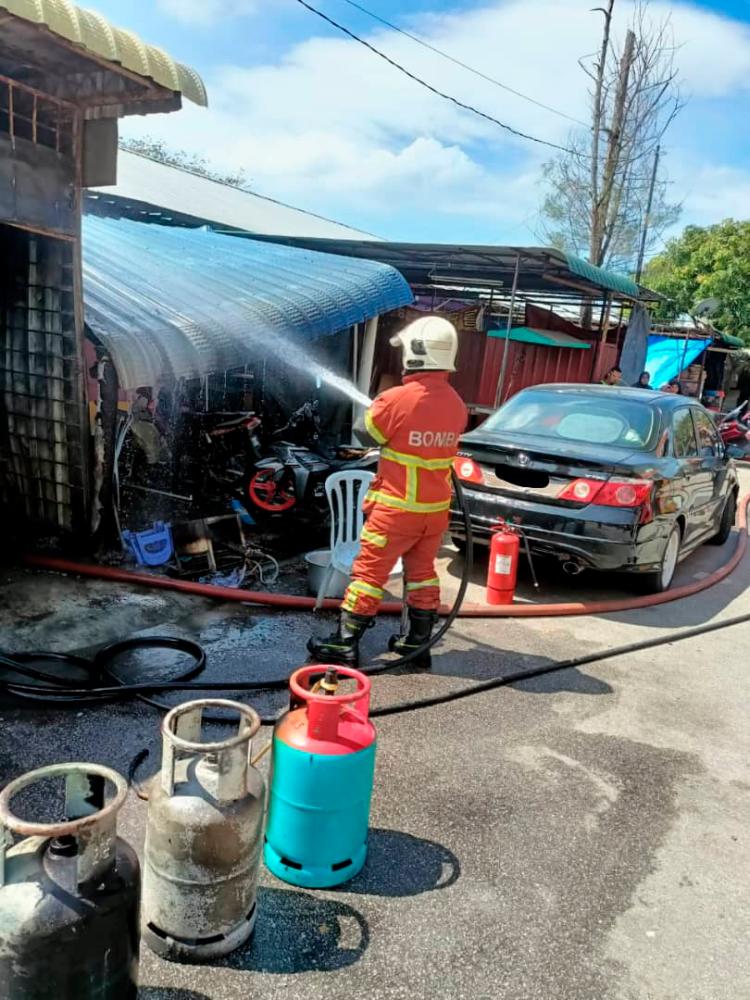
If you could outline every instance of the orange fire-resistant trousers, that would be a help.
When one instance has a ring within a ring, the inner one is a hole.
[[[398,559],[402,558],[407,591],[407,602],[410,606],[425,610],[437,610],[440,600],[439,580],[436,573],[435,560],[449,521],[449,512],[422,514],[406,512],[375,504],[369,512],[362,532],[360,552],[353,565],[351,581],[347,589],[342,606],[343,610],[365,616],[375,616],[384,594],[384,587]]]

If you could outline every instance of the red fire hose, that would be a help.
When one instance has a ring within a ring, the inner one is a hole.
[[[671,589],[664,593],[632,598],[586,602],[496,606],[481,604],[464,604],[459,611],[459,617],[469,618],[574,616],[592,614],[601,614],[649,607],[682,599],[704,591],[715,585],[732,573],[744,556],[747,548],[747,509],[750,502],[750,493],[742,499],[739,510],[739,537],[733,554],[725,564],[703,579]],[[312,610],[315,604],[314,598],[300,595],[287,595],[222,587],[76,562],[71,560],[28,554],[24,559],[26,564],[36,568],[74,574],[129,584],[174,591],[231,602],[260,605],[285,609],[299,609]],[[380,607],[383,614],[401,614],[402,602],[386,602]],[[336,600],[325,600],[322,607],[332,610],[339,609],[340,602]],[[449,609],[443,607],[440,614],[446,614]]]

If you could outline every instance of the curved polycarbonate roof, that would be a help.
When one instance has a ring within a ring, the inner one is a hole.
[[[146,43],[136,33],[114,26],[99,13],[78,7],[67,0],[0,0],[0,8],[22,19],[45,26],[53,33],[94,54],[139,75],[149,78],[169,90],[180,92],[184,97],[201,106],[207,106],[207,94],[202,79],[194,69],[176,61],[164,50]]]
[[[87,216],[83,220],[83,286],[86,323],[111,351],[123,388],[154,385],[171,377],[194,377],[246,364],[268,355],[298,367],[309,367],[308,343],[414,301],[411,289],[398,270],[378,262],[336,256],[197,229],[191,229]]]

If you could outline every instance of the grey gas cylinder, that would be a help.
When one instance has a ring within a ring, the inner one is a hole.
[[[116,835],[117,814],[127,795],[126,779],[108,768],[89,762],[52,765],[31,772],[7,784],[0,797],[0,1000],[134,1000],[137,994],[140,877],[138,861],[133,849]],[[25,789],[41,781],[65,778],[65,822],[35,823],[20,818],[12,812],[11,801]],[[114,788],[114,795],[107,800],[107,786]],[[13,835],[24,837],[18,844]]]
[[[261,725],[256,711],[244,705],[221,699],[206,699],[183,704],[169,711],[162,724],[163,755],[161,771],[150,783],[145,853],[142,927],[144,939],[156,954],[175,961],[200,962],[228,954],[250,938],[256,919],[256,890],[261,851],[266,788],[262,776],[250,763],[252,740]],[[203,742],[203,709],[217,707],[238,714],[238,731],[221,742]]]

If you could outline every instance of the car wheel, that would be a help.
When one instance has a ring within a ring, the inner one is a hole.
[[[671,586],[678,561],[682,537],[680,526],[676,523],[669,534],[662,558],[660,569],[655,572],[644,575],[641,579],[642,588],[648,593],[661,593],[667,591]]]
[[[732,492],[727,499],[722,514],[718,531],[713,537],[708,540],[709,544],[718,545],[723,545],[729,537],[735,522],[737,505],[736,494]]]

